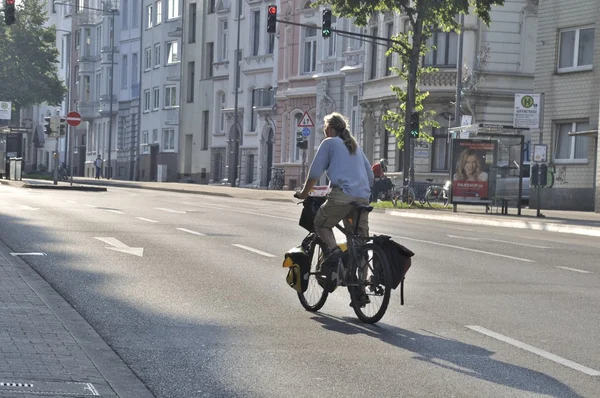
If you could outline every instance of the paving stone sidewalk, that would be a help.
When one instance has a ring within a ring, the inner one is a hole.
[[[78,313],[42,278],[28,265],[18,257],[12,256],[10,250],[0,241],[0,396],[15,397],[83,397],[91,396],[110,397],[154,397],[132,372]]]

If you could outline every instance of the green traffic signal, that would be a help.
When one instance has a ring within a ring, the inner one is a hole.
[[[418,138],[419,134],[419,113],[415,111],[414,110],[411,114],[410,125],[410,129],[411,137],[414,138]]]
[[[323,12],[322,19],[322,37],[327,38],[331,37],[331,21],[332,15],[331,10],[327,9],[326,8]]]

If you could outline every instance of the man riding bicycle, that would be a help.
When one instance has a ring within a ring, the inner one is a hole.
[[[321,143],[310,167],[307,179],[301,192],[295,195],[301,199],[305,199],[325,172],[330,180],[331,192],[327,195],[327,200],[318,210],[314,220],[316,233],[326,246],[325,258],[323,262],[330,264],[337,261],[342,255],[342,251],[337,245],[332,229],[343,219],[345,227],[349,226],[349,219],[356,220],[357,211],[352,202],[367,206],[369,205],[369,198],[374,180],[374,176],[369,162],[349,130],[346,119],[340,113],[332,113],[324,117],[324,132],[327,137]],[[368,236],[368,212],[361,215],[358,228],[362,236]],[[365,295],[365,301],[369,300]]]
[[[376,202],[379,198],[381,192],[391,191],[393,186],[392,182],[390,178],[386,177],[387,167],[387,163],[386,159],[382,159],[377,163],[372,166],[372,170],[374,174],[374,182],[370,202]]]

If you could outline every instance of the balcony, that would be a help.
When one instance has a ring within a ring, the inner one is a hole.
[[[109,95],[100,95],[100,101],[98,101],[98,113],[102,116],[107,116],[110,114],[111,100]],[[112,99],[112,112],[113,114],[118,112],[117,96],[113,94]]]
[[[345,59],[345,63],[343,69],[346,71],[354,70],[359,71],[363,68],[364,60],[364,53],[362,49],[347,51],[344,53]]]
[[[456,86],[456,70],[448,70],[440,69],[439,71],[432,73],[422,75],[421,80],[421,90],[439,91],[454,90]]]
[[[175,21],[168,24],[169,28],[168,36],[171,37],[181,37],[183,32],[182,25],[182,19],[180,18]]]
[[[168,67],[168,74],[166,78],[167,81],[180,81],[181,77],[181,69],[180,64],[179,64],[172,66]]]
[[[95,104],[95,102],[86,102],[82,101],[78,103],[78,110],[81,115],[82,119],[87,120],[85,119],[90,119],[98,117],[97,108]]]
[[[85,54],[87,55],[79,55],[77,61],[81,63],[86,62],[94,62],[97,60],[97,56],[93,55]]]
[[[166,110],[166,120],[165,124],[168,125],[179,125],[179,107],[175,108]]]
[[[320,68],[322,73],[339,73],[341,68],[344,66],[342,61],[338,61],[338,60],[334,58],[332,59],[326,59],[321,61],[320,64]]]
[[[252,74],[265,72],[266,73],[272,73],[274,66],[274,60],[272,54],[263,54],[265,55],[250,56],[244,58],[243,73],[248,73]]]

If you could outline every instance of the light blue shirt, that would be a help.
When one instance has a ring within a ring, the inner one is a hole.
[[[358,198],[369,198],[374,180],[374,176],[369,162],[359,146],[354,154],[350,154],[342,139],[338,137],[331,137],[323,140],[318,149],[309,171],[309,179],[319,179],[326,172],[332,186],[337,186],[341,188],[343,193],[350,196]]]

